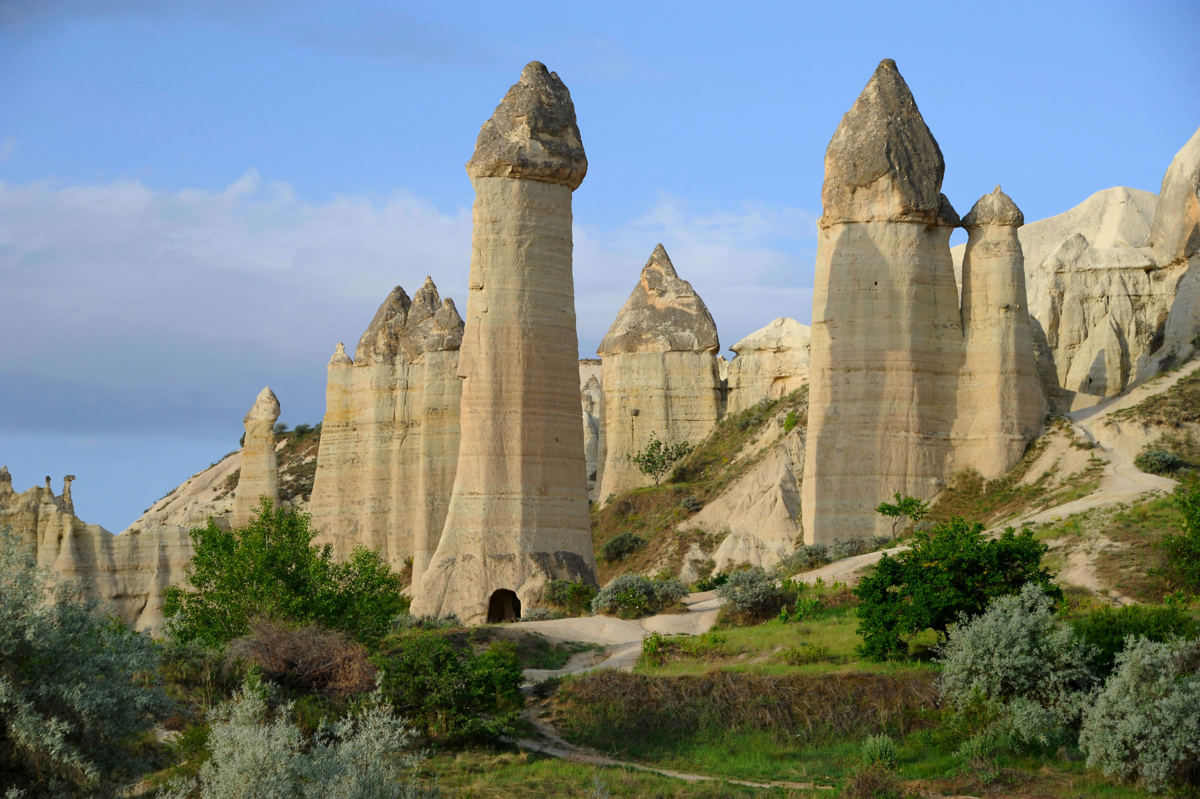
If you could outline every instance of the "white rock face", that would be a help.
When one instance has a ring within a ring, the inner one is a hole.
[[[8,527],[24,541],[30,552],[36,554],[39,565],[53,569],[61,578],[79,581],[85,585],[85,596],[101,600],[103,607],[139,630],[158,629],[162,623],[163,593],[168,585],[181,580],[194,550],[185,530],[157,527],[147,529],[133,528],[118,536],[97,525],[86,524],[75,515],[70,490],[71,476],[66,477],[62,495],[55,497],[47,477],[46,484],[19,494],[14,492],[8,468],[0,468],[0,527]]]
[[[603,499],[650,482],[628,458],[644,449],[653,436],[670,445],[686,441],[696,446],[709,434],[722,415],[722,388],[717,356],[719,345],[716,327],[706,306],[688,282],[680,278],[661,243],[654,250],[631,294],[598,349],[603,362],[604,418],[604,461],[599,498]]]
[[[601,481],[603,462],[601,456],[603,414],[604,410],[602,389],[597,375],[592,374],[581,390],[581,402],[583,409],[583,423],[586,469],[588,477],[589,500],[596,501]]]
[[[727,396],[726,413],[738,413],[765,399],[778,399],[808,383],[811,328],[792,319],[779,318],[730,347],[738,356],[727,365]]]
[[[232,527],[242,527],[248,523],[254,510],[259,507],[262,496],[274,503],[278,503],[278,469],[276,455],[276,442],[273,428],[280,414],[280,403],[268,386],[262,390],[244,420],[245,436],[242,454],[240,476],[235,494],[231,518]]]
[[[463,324],[451,299],[442,300],[429,277],[411,301],[401,286],[393,289],[359,342],[353,361],[339,344],[328,366],[327,406],[311,502],[312,526],[321,532],[317,542],[333,544],[336,557],[347,558],[358,544],[377,550],[397,569],[412,556],[414,579],[426,568],[444,524],[457,462],[461,383],[457,371]]]
[[[952,463],[951,430],[955,419],[957,378],[963,359],[963,338],[948,239],[959,218],[939,190],[945,167],[942,156],[894,62],[883,61],[835,133],[825,158],[824,213],[819,223],[811,346],[810,405],[802,498],[804,537],[810,544],[882,534],[886,526],[872,508],[897,491],[929,500],[941,489]]]
[[[572,579],[597,584],[587,496],[572,269],[571,194],[586,175],[586,162],[569,93],[557,76],[533,61],[482,129],[468,169],[475,191],[473,246],[465,331],[458,371],[463,380],[459,459],[448,515],[435,555],[416,588],[412,613],[442,616],[452,612],[470,623],[513,618],[539,594],[550,578]]]
[[[1028,443],[1039,434],[1047,409],[1037,371],[1025,283],[1024,261],[1017,230],[1023,223],[1023,214],[1000,188],[980,199],[962,221],[969,234],[962,271],[961,317],[966,353],[958,384],[957,417],[953,431],[956,469],[974,468],[989,480],[1003,474],[1020,460]]]

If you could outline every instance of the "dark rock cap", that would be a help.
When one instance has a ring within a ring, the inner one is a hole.
[[[461,346],[464,324],[451,299],[441,300],[431,277],[427,277],[422,287],[411,301],[402,287],[396,286],[381,306],[359,342],[354,361],[359,365],[398,363],[403,364],[411,363],[426,352],[456,350]]]
[[[641,273],[639,281],[597,350],[601,356],[638,352],[702,351],[717,352],[720,347],[715,323],[703,301],[688,282],[679,278],[663,246],[658,244]]]
[[[819,223],[824,226],[841,222],[874,221],[907,221],[944,224],[949,215],[942,209],[941,187],[945,166],[939,146],[923,120],[911,92],[891,59],[885,59],[879,65],[864,89],[835,131],[825,155],[825,179],[822,191],[823,215]]]
[[[1000,186],[996,186],[994,191],[981,197],[961,221],[961,226],[965,228],[988,226],[1000,226],[1019,227],[1024,224],[1024,218],[1022,213],[1009,196],[1003,193]]]
[[[581,184],[587,172],[587,161],[577,124],[574,106],[567,88],[555,73],[551,72],[540,62],[532,61],[525,67],[518,82],[512,86],[492,116],[481,128],[473,157],[465,164],[471,178],[500,177],[537,180],[567,186],[574,191]]]

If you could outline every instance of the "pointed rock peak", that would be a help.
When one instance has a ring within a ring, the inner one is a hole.
[[[996,186],[995,191],[980,198],[962,220],[961,227],[970,228],[988,226],[1000,226],[1019,227],[1024,224],[1023,214],[1010,197],[1002,192],[1000,186]]]
[[[437,289],[431,278],[427,277],[424,283],[414,296],[406,324],[407,327],[411,327],[435,315],[441,304],[441,300]]]
[[[716,352],[720,349],[716,325],[703,301],[690,284],[679,277],[664,247],[659,243],[642,271],[637,284],[598,349],[600,356],[636,352],[703,351]]]
[[[880,64],[860,95],[842,119],[827,149],[825,160],[825,180],[822,191],[823,213],[820,224],[824,226],[845,222],[880,221],[909,221],[945,225],[940,192],[945,166],[939,146],[923,120],[911,92],[891,59],[885,59]]]
[[[390,362],[398,351],[398,337],[407,323],[412,301],[401,286],[396,286],[381,305],[372,321],[360,339],[355,354],[354,361],[359,365],[365,365]]]
[[[1185,260],[1200,252],[1200,128],[1173,158],[1164,176],[1148,241],[1149,246],[1153,247],[1158,262],[1164,265]]]
[[[584,387],[585,392],[591,393],[600,391],[601,387],[597,376],[593,374],[589,378]]]
[[[12,479],[11,474],[7,466],[0,466],[0,488],[6,487],[11,490]]]
[[[567,88],[555,73],[549,71],[542,63],[534,61],[525,67],[518,82],[512,86],[492,116],[481,128],[473,155],[465,167],[472,178],[499,177],[535,180],[567,186],[574,191],[581,184],[587,172],[587,161],[577,124],[574,106]]]
[[[276,396],[269,387],[265,387],[259,394],[254,404],[243,421],[247,423],[251,421],[268,420],[273,423],[277,420],[280,414],[280,405]]]
[[[353,365],[353,361],[345,351],[344,343],[339,342],[336,347],[334,352],[329,362],[330,367]]]

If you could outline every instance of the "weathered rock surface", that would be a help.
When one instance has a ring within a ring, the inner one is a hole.
[[[397,569],[412,556],[414,579],[424,570],[437,544],[445,520],[458,457],[460,379],[456,375],[464,325],[451,299],[442,299],[430,277],[411,299],[400,286],[389,294],[358,343],[354,360],[338,345],[328,367],[327,405],[311,505],[314,528],[320,531],[318,541],[332,543],[337,557],[346,558],[358,544],[377,550]]]
[[[259,506],[262,496],[274,503],[278,502],[278,466],[276,456],[276,442],[273,428],[280,414],[280,403],[269,387],[262,390],[244,419],[245,436],[242,454],[240,476],[235,494],[230,523],[235,527],[241,527],[249,522],[253,510]]]
[[[962,221],[969,234],[962,270],[961,320],[965,345],[965,361],[959,378],[956,422],[954,427],[955,469],[974,468],[989,480],[1007,472],[1022,456],[1028,443],[1038,435],[1047,409],[1038,376],[1025,285],[1024,259],[1017,231],[1025,220],[1018,207],[997,186],[994,192],[980,199]]]
[[[738,356],[727,366],[727,394],[726,413],[737,413],[765,399],[778,399],[808,383],[811,329],[793,319],[779,318],[730,347]]]
[[[581,402],[583,410],[583,419],[585,458],[589,499],[595,501],[598,493],[603,464],[601,457],[603,410],[603,395],[600,382],[597,376],[592,374],[581,390]]]
[[[87,597],[99,599],[105,611],[113,613],[140,631],[161,627],[163,594],[168,585],[181,579],[193,552],[190,539],[185,532],[168,529],[141,530],[133,528],[118,536],[97,525],[85,523],[76,516],[70,494],[71,476],[64,480],[64,490],[61,496],[54,496],[48,476],[44,485],[16,494],[8,469],[0,467],[0,527],[10,527],[37,558],[39,565],[53,569],[62,578],[82,582]]]
[[[948,239],[959,218],[940,191],[944,160],[894,62],[885,59],[841,123],[827,150],[822,217],[819,224],[810,360],[810,407],[802,497],[804,540],[821,543],[881,533],[885,530],[873,507],[896,491],[928,499],[938,492],[951,465],[957,377],[964,356],[961,321]]]
[[[679,277],[664,248],[659,243],[642,271],[638,282],[598,349],[603,365],[605,459],[599,496],[603,498],[649,483],[628,458],[644,448],[653,435],[669,444],[687,441],[695,446],[708,435],[721,416],[722,390],[717,357],[719,342],[716,326],[705,304],[689,283]]]
[[[591,539],[580,403],[572,265],[571,194],[586,174],[586,162],[568,89],[540,63],[531,62],[482,130],[467,170],[475,190],[473,242],[465,332],[457,373],[463,378],[459,458],[447,519],[434,558],[417,586],[412,607],[414,614],[444,615],[452,612],[469,622],[512,618],[554,577],[597,583]]]

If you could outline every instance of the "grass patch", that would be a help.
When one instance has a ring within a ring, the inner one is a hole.
[[[1165,428],[1180,428],[1188,424],[1200,423],[1200,371],[1196,371],[1179,380],[1166,391],[1151,396],[1134,406],[1116,411],[1110,414],[1111,418],[1135,420]]]
[[[1126,546],[1119,550],[1107,550],[1098,554],[1095,563],[1096,575],[1107,585],[1142,602],[1161,603],[1166,595],[1180,588],[1171,579],[1167,556],[1159,544],[1164,535],[1181,531],[1182,515],[1172,497],[1164,496],[1139,502],[1113,513],[1103,528],[1103,532],[1111,539]]]

